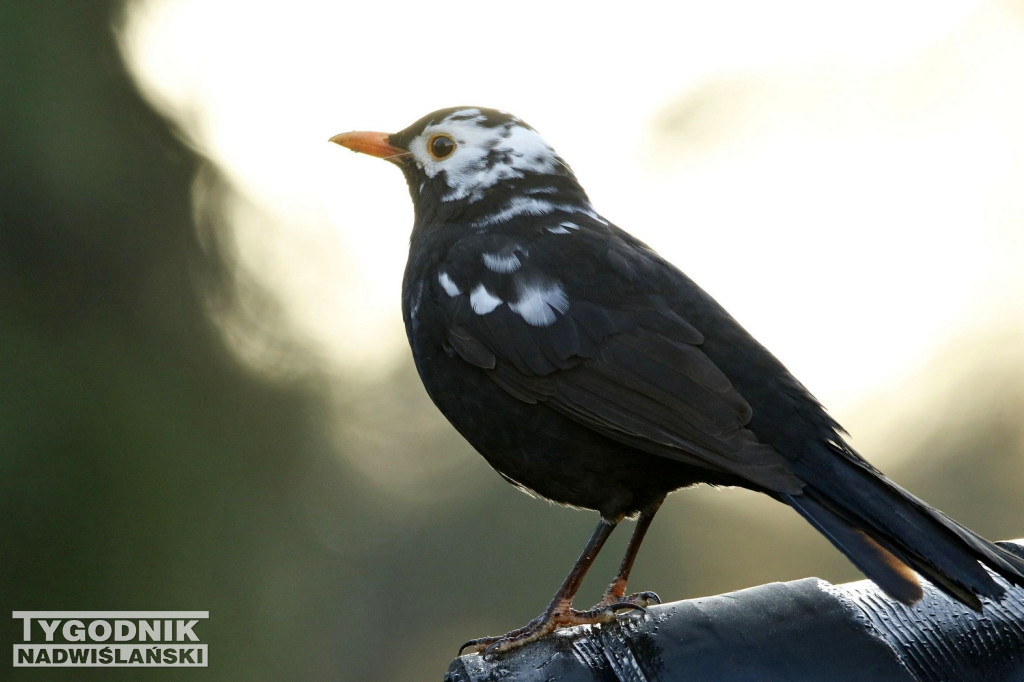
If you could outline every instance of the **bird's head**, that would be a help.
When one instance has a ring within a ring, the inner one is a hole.
[[[478,107],[456,107],[433,112],[401,131],[392,134],[373,132],[347,132],[332,137],[331,141],[353,150],[388,160],[401,168],[407,180],[416,211],[417,223],[456,220],[473,221],[508,210],[514,201],[520,206],[532,204],[531,214],[537,215],[544,206],[574,202],[590,205],[570,168],[532,127],[509,113]]]

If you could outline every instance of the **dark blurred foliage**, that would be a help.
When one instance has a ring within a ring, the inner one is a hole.
[[[201,250],[192,218],[190,188],[202,163],[142,101],[125,74],[111,29],[120,5],[107,2],[61,3],[5,2],[0,9],[0,47],[5,98],[0,151],[3,199],[0,203],[0,447],[3,563],[0,572],[6,609],[209,609],[215,614],[207,631],[219,662],[232,661],[230,677],[287,677],[290,661],[274,652],[297,648],[307,633],[281,620],[316,552],[291,530],[285,507],[296,473],[318,461],[335,462],[315,424],[317,404],[312,387],[273,385],[246,371],[229,355],[205,315],[201,291],[219,286],[223,272],[216,256]]]
[[[519,626],[542,608],[578,552],[597,518],[532,500],[507,486],[453,434],[427,402],[409,364],[377,384],[329,389],[310,356],[284,379],[263,377],[236,360],[209,319],[209,308],[265,295],[263,325],[275,325],[273,298],[254,287],[241,293],[230,255],[218,244],[216,219],[196,225],[192,192],[198,177],[206,192],[231,193],[215,170],[139,97],[124,69],[113,32],[123,8],[116,2],[46,3],[10,0],[0,4],[0,67],[4,96],[0,142],[0,542],[0,582],[5,610],[210,610],[211,620],[199,628],[211,650],[208,670],[131,672],[132,679],[439,679],[462,640]],[[746,493],[703,491],[673,496],[653,528],[635,573],[634,586],[677,599],[814,574],[837,580],[857,578],[853,569],[788,511]],[[1016,367],[967,410],[955,397],[977,393],[969,374],[938,405],[958,415],[949,421],[918,413],[911,456],[892,469],[896,478],[990,536],[1024,536],[1020,415],[1024,404]],[[619,531],[597,565],[581,599],[595,599],[614,569],[628,533]],[[401,465],[436,453],[455,458],[457,465],[442,473],[418,471],[424,494],[405,494],[416,481]],[[395,459],[384,479],[369,477],[355,464],[387,455]],[[17,669],[17,679],[57,679],[53,671]],[[337,425],[363,436],[337,445]],[[111,671],[77,671],[73,677],[117,678]],[[20,639],[20,623],[12,621],[8,645]],[[7,658],[0,661],[0,677],[12,672]],[[908,427],[892,424],[894,441]]]

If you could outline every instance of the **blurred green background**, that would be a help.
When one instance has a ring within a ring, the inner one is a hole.
[[[124,11],[121,2],[7,2],[0,4],[0,66],[4,96],[0,142],[0,533],[0,592],[6,610],[209,610],[212,618],[202,628],[212,664],[203,671],[149,671],[161,679],[344,680],[440,679],[462,640],[518,627],[544,607],[596,522],[594,514],[555,508],[513,491],[461,441],[429,404],[404,353],[389,371],[348,377],[324,371],[317,355],[274,331],[286,323],[274,293],[242,275],[215,206],[238,195],[226,176],[142,98],[126,71],[114,32]],[[1020,320],[1009,318],[1003,326],[968,330],[936,351],[904,385],[868,398],[840,421],[859,423],[857,446],[905,486],[990,538],[1024,537],[1024,337]],[[837,583],[860,576],[791,512],[745,492],[697,490],[671,496],[644,546],[631,584],[673,600],[817,574]],[[232,351],[210,313],[244,305],[278,371],[259,371]],[[580,599],[595,600],[616,566],[629,531],[624,528],[606,549]],[[140,672],[17,670],[14,679],[140,678]],[[8,645],[20,640],[20,623],[12,620]],[[0,658],[0,678],[11,674],[10,662]]]

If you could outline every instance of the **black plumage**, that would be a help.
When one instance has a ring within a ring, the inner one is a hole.
[[[647,526],[667,492],[698,483],[743,487],[761,492],[793,507],[892,598],[910,604],[922,594],[911,568],[972,609],[981,609],[980,597],[999,598],[1004,590],[984,566],[1016,584],[1024,584],[1024,561],[981,538],[888,480],[844,442],[842,429],[803,386],[702,289],[648,247],[598,215],[567,165],[523,122],[504,112],[468,107],[436,111],[397,134],[347,133],[331,139],[347,147],[393,161],[403,170],[414,203],[415,219],[403,289],[403,314],[416,365],[429,395],[455,428],[510,482],[556,502],[597,510],[603,519],[583,555],[541,617],[509,635],[470,641],[478,649],[505,650],[536,638],[561,625],[609,620],[621,609],[643,606],[657,599],[652,593],[624,596],[626,578]],[[619,520],[636,514],[641,518],[619,573],[598,605],[587,611],[572,610],[571,600],[594,555]]]

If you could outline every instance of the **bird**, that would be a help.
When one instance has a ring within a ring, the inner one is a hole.
[[[979,612],[984,598],[998,600],[1006,589],[992,574],[1024,586],[1024,560],[976,534],[891,481],[847,444],[843,428],[793,375],[704,290],[654,250],[598,214],[570,167],[534,128],[510,113],[465,105],[434,111],[397,133],[355,131],[332,136],[330,142],[393,163],[404,173],[415,215],[402,289],[402,314],[415,366],[427,393],[443,415],[506,481],[529,493],[567,506],[598,511],[599,521],[585,548],[545,609],[528,624],[505,634],[472,639],[461,647],[493,657],[533,642],[564,626],[605,623],[660,602],[655,592],[626,593],[629,575],[651,521],[669,492],[699,484],[750,489],[788,505],[820,532],[891,599],[909,606],[923,597],[920,575],[951,598]],[[597,605],[579,611],[572,604],[581,582],[610,533],[627,517],[637,521],[618,570]]]

